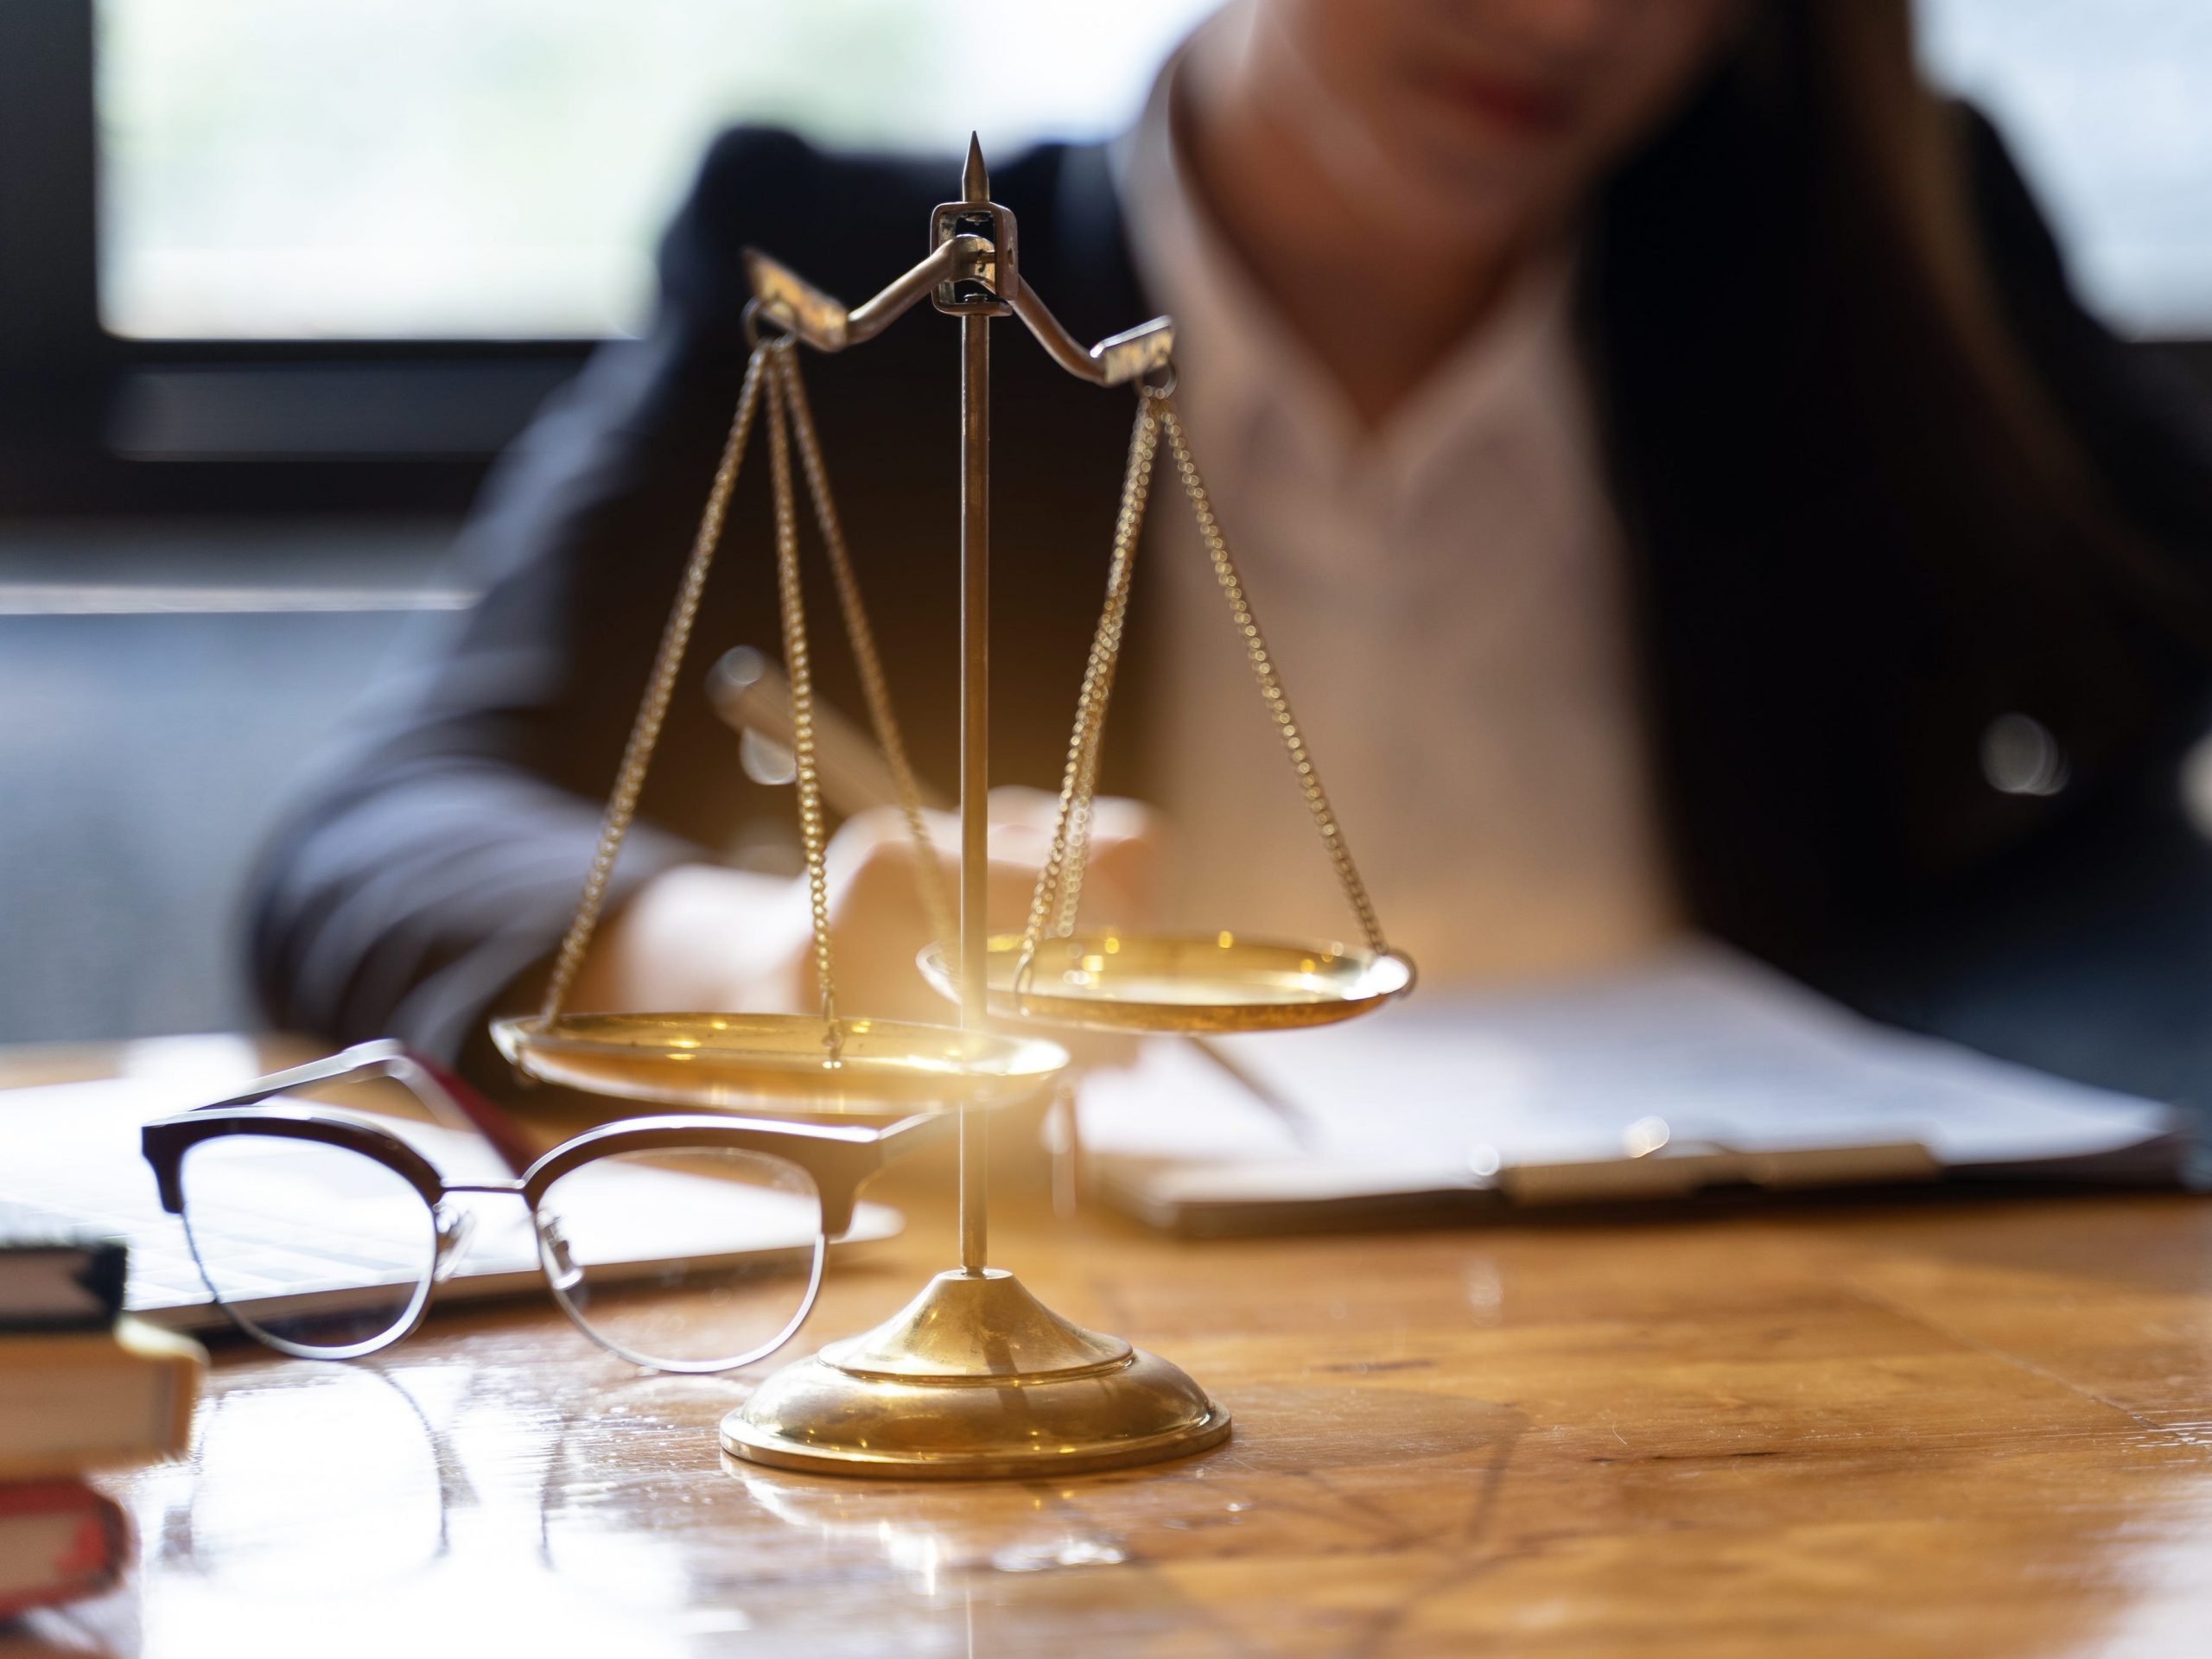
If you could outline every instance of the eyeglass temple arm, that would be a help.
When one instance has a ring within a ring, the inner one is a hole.
[[[939,1140],[950,1138],[956,1122],[954,1115],[944,1112],[925,1112],[913,1115],[885,1126],[874,1137],[887,1158],[907,1155]]]
[[[536,1150],[514,1120],[494,1103],[439,1064],[396,1039],[385,1039],[357,1045],[324,1058],[264,1077],[238,1093],[189,1109],[197,1111],[242,1107],[309,1086],[390,1077],[401,1083],[449,1128],[481,1135],[515,1176],[521,1176],[536,1159]]]
[[[410,1050],[404,1051],[404,1060],[419,1073],[417,1092],[436,1109],[442,1109],[459,1119],[456,1127],[471,1127],[490,1144],[517,1178],[525,1173],[539,1152],[510,1113],[435,1060]]]

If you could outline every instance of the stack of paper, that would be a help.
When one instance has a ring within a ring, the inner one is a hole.
[[[1147,1043],[1134,1068],[1092,1075],[1079,1097],[1081,1138],[1093,1181],[1107,1197],[1154,1224],[1199,1233],[1490,1206],[1674,1196],[1722,1186],[1801,1187],[1996,1176],[2173,1182],[2190,1143],[2170,1108],[2050,1077],[1865,1020],[1745,957],[1700,944],[1630,972],[1533,991],[1472,996],[1421,995],[1367,1019],[1300,1033]]]

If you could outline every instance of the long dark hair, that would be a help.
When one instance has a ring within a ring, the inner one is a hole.
[[[1974,755],[1993,715],[2018,709],[2057,723],[2077,784],[2056,810],[2077,811],[2102,780],[2135,775],[2150,744],[2173,737],[2203,676],[2212,635],[2212,595],[2182,551],[2192,541],[2212,546],[2212,466],[2143,455],[2147,435],[2127,425],[2142,402],[2113,378],[2138,366],[2069,300],[2057,254],[1993,130],[1976,113],[1932,92],[1916,71],[1909,0],[1753,0],[1738,35],[1686,108],[1611,181],[1599,210],[1590,296],[1618,492],[1633,534],[1668,569],[1646,588],[1668,648],[1700,654],[1699,672],[1655,677],[1676,789],[1688,814],[1795,805],[1803,881],[1864,861],[1867,847],[1899,848],[1903,866],[1865,869],[1864,892],[1904,893],[1914,875],[1941,880],[2046,822],[1980,782]],[[1706,913],[1761,908],[1716,870],[1698,897]],[[1748,753],[1772,757],[1756,800],[1724,766]],[[1777,870],[1770,909],[1793,880]]]
[[[1993,270],[1971,184],[1977,145],[1993,142],[1973,112],[1932,92],[1916,68],[1910,0],[1787,0],[1768,6],[1755,29],[1746,67],[1756,74],[1758,54],[1801,58],[1815,124],[1839,276],[1880,302],[1868,310],[1888,327],[1891,351],[1910,353],[1927,400],[1918,416],[1897,423],[1904,449],[1942,474],[1936,496],[1983,518],[1982,535],[2012,549],[2045,544],[2056,562],[2108,566],[2121,582],[2180,602],[2187,622],[2203,629],[2205,593],[2180,567],[2152,550],[2057,403],[2058,390],[2031,365]]]

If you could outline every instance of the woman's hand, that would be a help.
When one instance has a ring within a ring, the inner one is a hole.
[[[569,1001],[578,1010],[811,1012],[818,1007],[807,881],[702,865],[677,867],[648,881],[620,912],[603,922]],[[825,860],[834,969],[840,1014],[944,1022],[951,1007],[923,982],[914,959],[931,938],[930,919],[918,887],[915,854],[899,812],[881,808],[850,818],[830,840]],[[1103,797],[1096,804],[1082,913],[1104,923],[1143,926],[1157,911],[1162,847],[1156,815],[1135,801]],[[993,931],[1019,931],[1026,923],[1037,872],[1048,849],[1056,798],[1031,789],[999,788],[990,794],[989,924]],[[951,912],[957,916],[957,822],[950,813],[925,814]]]

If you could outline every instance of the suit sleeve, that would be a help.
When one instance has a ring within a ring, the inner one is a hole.
[[[646,339],[604,347],[503,460],[455,550],[463,580],[484,596],[443,638],[423,643],[385,677],[359,740],[294,809],[265,849],[248,896],[249,950],[258,995],[276,1021],[341,1041],[396,1035],[449,1058],[463,1051],[492,1005],[551,953],[576,902],[619,758],[734,407],[746,360],[736,253],[744,226],[774,206],[746,196],[804,171],[813,153],[782,134],[738,131],[719,143],[662,246],[657,316]],[[617,867],[610,906],[670,864],[699,857],[708,823],[685,821],[681,799],[657,794],[658,772]]]

